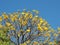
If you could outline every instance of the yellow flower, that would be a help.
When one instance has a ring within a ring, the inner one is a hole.
[[[31,41],[29,40],[25,42],[27,43],[27,44]]]
[[[20,33],[19,32],[18,37],[20,37]]]
[[[47,29],[49,28],[44,26],[43,28],[45,31],[49,30]]]
[[[33,44],[34,45],[38,45],[38,42],[35,41]]]
[[[41,17],[40,20],[40,26],[44,21]]]
[[[53,42],[49,42],[49,45],[53,45]]]
[[[50,37],[50,34],[48,32],[43,36],[47,36]]]
[[[6,25],[8,26],[12,25],[8,22],[6,22]]]
[[[26,32],[30,32],[30,29],[27,29]]]
[[[13,16],[13,14],[10,14],[10,18],[14,17]]]
[[[25,26],[27,23],[26,19],[25,21],[22,21],[22,25]]]
[[[12,22],[13,22],[18,19],[18,15],[13,15],[15,16],[11,15],[10,18]]]
[[[10,28],[11,30],[15,30],[15,29],[12,25]]]
[[[2,28],[3,27],[0,23],[0,28]]]
[[[0,21],[2,21],[2,17],[0,15]]]
[[[55,33],[54,32],[54,36],[58,37],[57,36],[59,35]]]
[[[28,17],[28,13],[26,13],[25,16],[26,19]]]
[[[15,21],[13,17],[11,18],[10,18],[13,23]]]
[[[3,14],[4,19],[8,19],[8,15],[4,14],[6,15]]]
[[[43,31],[42,27],[37,27],[39,31],[43,32]]]
[[[41,26],[40,25],[39,23],[37,26],[38,30],[42,31],[43,30]]]
[[[31,19],[32,18],[32,14],[30,14],[29,18]]]
[[[22,23],[22,19],[20,18],[19,17],[19,22]]]
[[[43,20],[41,20],[40,22],[42,25],[43,21]]]
[[[18,16],[19,15],[14,15],[13,19],[14,17],[14,20],[17,20]]]
[[[37,26],[40,27],[40,24],[38,22]]]
[[[23,12],[22,12],[23,15],[27,13]]]
[[[20,44],[21,45],[27,45],[25,41],[24,43]]]

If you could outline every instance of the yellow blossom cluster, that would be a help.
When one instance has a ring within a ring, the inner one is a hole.
[[[47,27],[47,25],[48,23],[44,20],[41,18],[40,18],[39,22],[40,21],[37,25],[38,30],[43,31],[47,31],[49,27]]]
[[[4,19],[4,20],[8,19],[8,15],[4,13],[2,15]]]
[[[0,16],[0,21],[2,21],[2,16]]]

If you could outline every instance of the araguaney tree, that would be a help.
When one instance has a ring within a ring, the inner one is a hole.
[[[58,35],[55,30],[54,30],[50,27],[50,25],[48,24],[48,22],[37,15],[39,15],[39,12],[37,10],[33,10],[33,12],[27,11],[26,10],[23,10],[21,13],[20,11],[9,14],[4,13],[0,16],[0,31],[1,33],[0,33],[0,37],[1,39],[0,39],[1,41],[0,41],[0,44],[4,45],[5,43],[6,45],[11,45],[10,43],[12,43],[13,42],[15,45],[37,45],[38,44],[38,45],[45,44],[45,45],[49,45],[53,43],[50,40],[53,33],[53,36],[55,41],[57,39],[55,38]],[[14,40],[11,40],[11,38],[14,38]],[[56,43],[53,41],[54,44]],[[7,42],[8,44],[6,44]],[[11,41],[13,41],[11,42]],[[3,43],[4,42],[4,44]],[[56,33],[56,34],[55,33]],[[54,37],[55,36],[55,37]],[[5,42],[4,41],[5,41]]]

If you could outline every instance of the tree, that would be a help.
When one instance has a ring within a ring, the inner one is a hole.
[[[27,11],[26,10],[23,10],[21,13],[20,11],[9,14],[4,13],[0,16],[0,31],[2,31],[1,34],[5,35],[5,38],[7,38],[6,40],[9,40],[10,43],[12,41],[15,45],[35,45],[36,44],[37,45],[37,44],[42,44],[43,43],[43,44],[47,44],[47,41],[49,43],[50,42],[51,45],[50,38],[51,36],[50,35],[54,34],[54,30],[52,28],[50,28],[50,26],[47,21],[38,16],[39,15],[39,12],[37,10],[33,10],[33,12]],[[12,37],[14,38],[14,40],[11,40]],[[40,38],[43,38],[43,40],[41,40]],[[47,37],[47,39],[45,39]],[[51,33],[53,33],[51,34]],[[3,23],[2,23],[3,22]],[[3,33],[2,32],[3,32]],[[5,33],[5,34],[4,34]],[[3,36],[2,36],[3,37]]]

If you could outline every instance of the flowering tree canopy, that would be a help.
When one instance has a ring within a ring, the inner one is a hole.
[[[55,42],[56,42],[56,37],[58,37],[59,34],[60,33],[60,31],[57,32],[57,31],[56,31],[50,27],[50,25],[48,24],[48,22],[40,17],[39,17],[39,11],[36,10],[34,10],[30,12],[30,11],[26,11],[26,10],[24,10],[21,12],[18,11],[18,12],[15,12],[10,14],[6,14],[6,13],[4,13],[0,16],[0,39],[1,41],[0,41],[0,44],[4,45],[5,43],[6,45],[10,45],[10,43],[12,43],[13,42],[15,45],[37,45],[38,44],[38,45],[45,44],[46,45],[56,44]],[[53,37],[53,40],[52,41],[49,40],[51,39],[51,36]],[[12,37],[14,40],[12,40]],[[60,28],[58,28],[59,30]],[[54,42],[53,40],[55,40]],[[58,33],[59,32],[59,33]],[[5,41],[5,42],[4,41]],[[3,42],[4,42],[4,43]],[[53,43],[52,42],[53,42]]]

